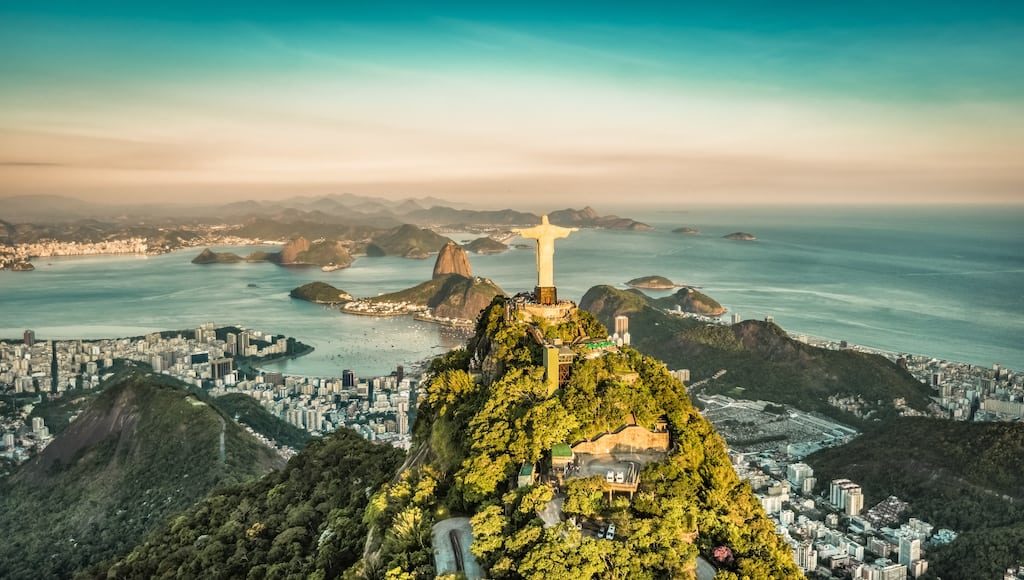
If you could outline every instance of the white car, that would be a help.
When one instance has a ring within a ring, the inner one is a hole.
[[[608,470],[606,473],[606,481],[609,482],[613,482],[615,479],[615,472],[612,470]]]
[[[625,476],[624,472],[619,471],[615,473],[615,482],[618,483],[623,483],[625,480]]]
[[[615,538],[616,527],[614,523],[609,525],[609,526],[604,536],[605,539],[612,540]]]

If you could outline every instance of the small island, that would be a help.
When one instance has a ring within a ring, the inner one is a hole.
[[[13,262],[10,266],[10,271],[21,272],[31,271],[35,270],[35,266],[29,261],[25,260],[21,261]]]
[[[197,256],[190,263],[197,264],[231,263],[235,263],[243,261],[242,257],[236,254],[229,252],[214,252],[210,249],[206,248]]]
[[[294,298],[320,304],[328,304],[330,305],[348,303],[355,299],[350,294],[331,285],[323,282],[315,281],[296,288],[290,291],[289,295]]]
[[[758,239],[754,235],[746,232],[734,232],[723,236],[723,238],[732,240],[743,241],[753,241]]]
[[[687,235],[699,235],[701,231],[697,228],[693,227],[680,227],[673,230],[672,229],[672,233]]]
[[[669,279],[662,276],[655,276],[646,276],[629,280],[626,284],[631,287],[636,288],[658,290],[666,290],[675,288],[679,286]]]
[[[508,245],[489,237],[484,237],[473,240],[463,246],[466,250],[478,254],[495,254],[504,252],[508,249]]]

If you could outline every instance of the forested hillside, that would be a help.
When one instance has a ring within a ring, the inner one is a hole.
[[[128,555],[100,569],[99,576],[121,578],[300,578],[336,579],[361,556],[367,529],[363,521],[363,512],[371,493],[394,474],[402,459],[402,452],[389,446],[372,444],[348,429],[340,429],[326,438],[313,440],[280,471],[276,471],[257,481],[220,490],[184,513],[173,518]]]
[[[822,485],[834,478],[849,478],[863,485],[868,506],[892,494],[910,500],[909,512],[936,525],[966,532],[949,546],[939,549],[930,557],[932,574],[944,578],[994,578],[1009,566],[1018,564],[1024,554],[1024,481],[1021,477],[1021,462],[1024,458],[1024,425],[1007,423],[970,423],[921,418],[906,418],[891,421],[841,447],[824,450],[808,457],[806,461],[814,468]]]
[[[595,286],[586,293],[580,305],[608,325],[616,315],[629,315],[633,345],[639,350],[664,361],[674,368],[689,368],[694,382],[709,378],[722,369],[728,372],[701,388],[739,398],[763,400],[792,405],[807,411],[817,411],[852,424],[864,424],[861,420],[830,405],[827,400],[830,395],[860,396],[868,409],[873,410],[870,419],[882,419],[896,416],[893,399],[902,397],[910,407],[921,410],[928,406],[928,388],[884,357],[848,350],[837,351],[814,347],[790,338],[783,329],[772,323],[750,320],[729,326],[703,323],[697,320],[668,315],[658,308],[669,306],[668,299],[654,300],[635,290],[624,291],[608,286]]]
[[[204,403],[172,380],[135,371],[127,372],[87,404],[84,410],[40,455],[23,465],[0,487],[0,569],[4,578],[38,578],[69,577],[75,571],[127,552],[151,530],[161,525],[168,516],[192,505],[215,487],[251,480],[283,464],[277,453],[254,438],[214,407]]]
[[[538,349],[525,322],[505,318],[505,298],[499,297],[483,314],[467,350],[455,351],[434,363],[416,426],[411,460],[398,479],[376,493],[365,516],[375,531],[369,554],[355,571],[363,577],[431,578],[436,574],[429,534],[433,524],[452,515],[472,516],[473,553],[492,578],[686,578],[694,573],[697,557],[723,545],[734,557],[722,563],[719,578],[790,578],[802,576],[747,484],[740,481],[731,466],[722,440],[691,404],[682,385],[671,376],[663,363],[629,348],[608,350],[602,358],[577,357],[568,384],[549,395]],[[621,495],[611,500],[602,488],[603,478],[571,478],[564,491],[563,518],[618,526],[617,540],[599,539],[566,521],[545,525],[538,514],[559,492],[545,481],[517,487],[514,476],[525,462],[545,469],[553,446],[619,427],[630,413],[640,425],[653,428],[660,417],[666,417],[674,444],[665,459],[646,464],[633,501]],[[605,337],[607,331],[585,311],[576,311],[570,320],[555,326],[538,321],[537,333],[569,343],[585,336]]]

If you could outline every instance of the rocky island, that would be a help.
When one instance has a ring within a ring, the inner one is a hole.
[[[190,263],[197,264],[232,263],[240,262],[244,260],[241,256],[230,252],[213,252],[210,248],[206,248],[197,256]]]
[[[757,239],[754,235],[746,232],[733,232],[722,237],[730,240],[745,241],[753,241]]]
[[[300,236],[285,244],[277,256],[277,264],[289,266],[317,266],[335,269],[349,267],[354,260],[342,242],[331,240],[320,240],[311,243],[305,238]]]
[[[319,266],[326,271],[349,267],[354,260],[343,242],[331,240],[320,240],[311,243],[305,238],[300,236],[285,243],[280,252],[255,251],[244,258],[231,252],[214,252],[207,247],[191,261],[195,264],[217,264],[247,262],[269,262],[284,266]]]
[[[681,227],[673,230],[672,229],[672,233],[687,235],[700,235],[700,230],[696,228],[692,227]]]
[[[483,237],[474,240],[464,245],[465,250],[478,254],[495,254],[504,252],[508,249],[508,245],[489,237]]]
[[[0,264],[0,270],[7,269],[17,272],[22,271],[30,271],[35,270],[34,264],[27,260],[22,261],[15,261],[10,263],[6,263]]]
[[[289,295],[294,298],[320,304],[341,304],[353,301],[354,299],[350,294],[331,285],[323,282],[316,281],[301,286],[290,291]]]
[[[653,275],[636,278],[628,281],[626,284],[631,287],[636,288],[660,290],[673,289],[679,286],[669,279],[662,276]]]

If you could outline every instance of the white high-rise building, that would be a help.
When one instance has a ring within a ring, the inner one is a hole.
[[[813,469],[805,463],[792,463],[787,468],[787,478],[792,484],[795,489],[801,489],[802,491],[804,481],[808,478],[813,476]]]
[[[13,433],[5,433],[3,437],[4,449],[9,450],[13,449],[15,445],[15,437]]]
[[[621,315],[616,316],[614,320],[615,328],[614,332],[621,337],[628,333],[629,320],[627,316]]]
[[[899,546],[899,557],[898,561],[901,565],[910,566],[913,562],[921,559],[921,543],[919,539],[901,538]]]
[[[808,540],[799,543],[794,546],[794,559],[798,567],[805,571],[812,571],[816,569],[818,557],[817,552],[813,547],[813,544]]]
[[[854,516],[860,515],[864,505],[864,497],[862,491],[859,486],[855,489],[850,490],[845,499],[845,515]]]
[[[306,409],[304,415],[305,428],[309,431],[319,431],[321,422],[320,412],[315,409]]]
[[[396,413],[399,435],[405,435],[409,433],[409,406],[407,398],[399,398],[396,403]]]
[[[830,485],[830,502],[838,508],[846,511],[850,515],[858,515],[863,508],[863,497],[861,487],[847,479],[838,479],[832,481]],[[848,501],[852,494],[860,499],[853,499],[854,505],[854,512],[849,511],[847,507]]]

